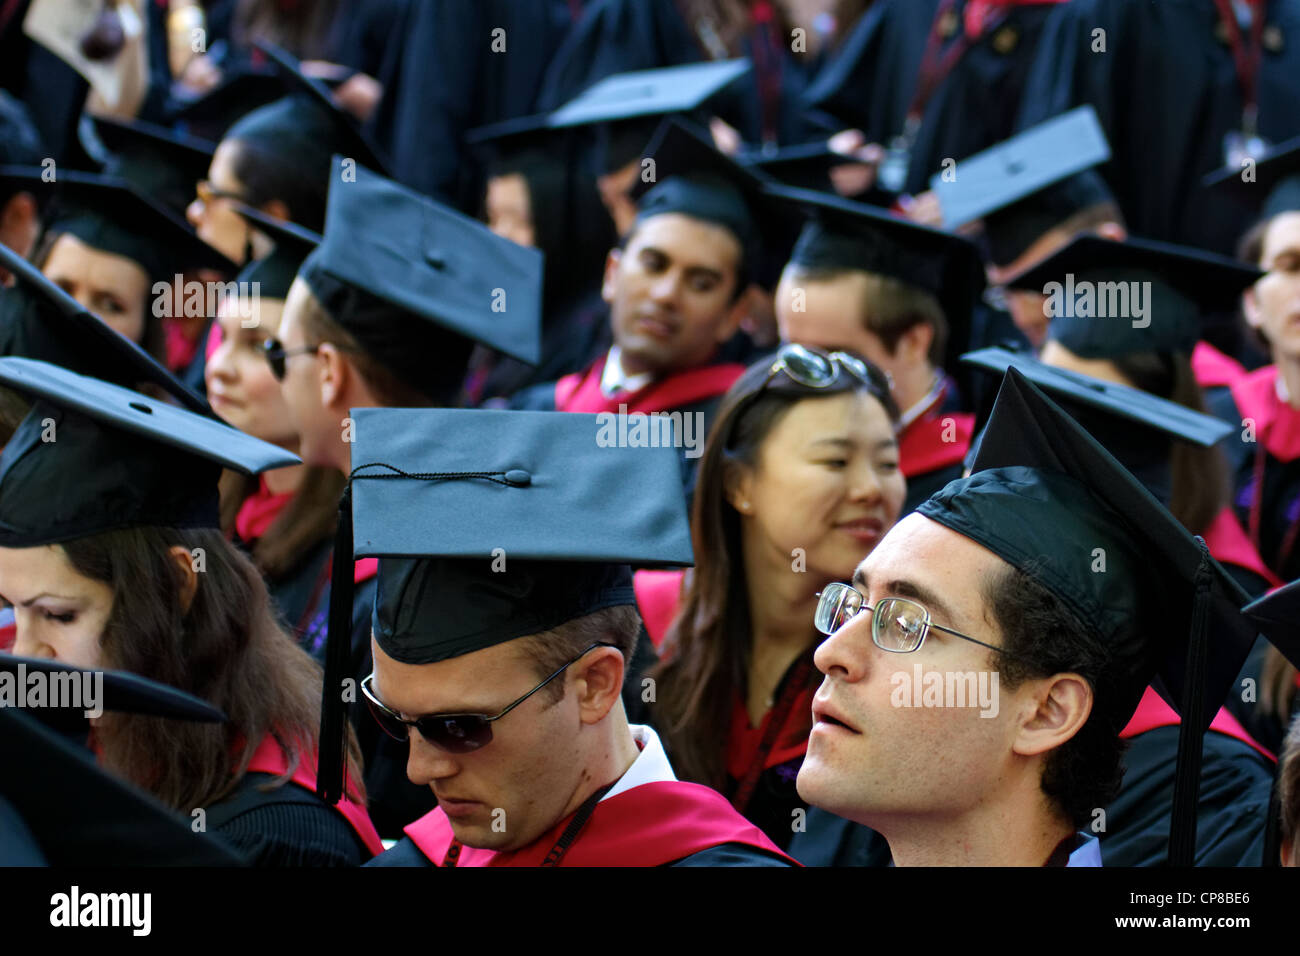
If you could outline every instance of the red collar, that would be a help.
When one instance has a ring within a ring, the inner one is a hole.
[[[257,488],[241,505],[237,514],[235,524],[235,532],[239,540],[247,544],[259,540],[292,499],[295,492],[273,493],[268,489],[264,476],[259,476]]]
[[[1231,384],[1231,394],[1243,419],[1249,418],[1254,421],[1256,438],[1273,457],[1282,462],[1288,462],[1300,458],[1300,411],[1281,401],[1276,392],[1278,371],[1276,365],[1268,365],[1247,374]]]
[[[1153,729],[1166,726],[1177,726],[1181,722],[1178,714],[1153,688],[1147,687],[1135,713],[1120,734],[1121,739],[1129,739]],[[1220,708],[1210,725],[1210,729],[1242,741],[1276,764],[1276,757],[1255,741],[1239,722],[1226,709]]]
[[[662,781],[643,784],[599,802],[562,862],[562,866],[657,866],[671,863],[706,849],[728,843],[738,843],[768,851],[789,860],[768,838],[731,807],[724,797],[708,787],[679,781]],[[524,848],[508,852],[462,847],[455,866],[539,866],[570,821],[567,817]],[[436,809],[405,828],[406,833],[425,856],[439,866],[443,864],[454,835],[444,811]]]
[[[640,389],[609,398],[600,391],[600,382],[608,355],[599,358],[586,371],[565,376],[557,381],[555,387],[555,405],[557,410],[568,412],[650,413],[670,410],[722,395],[744,373],[744,365],[733,363],[701,366],[685,370],[657,380]]]

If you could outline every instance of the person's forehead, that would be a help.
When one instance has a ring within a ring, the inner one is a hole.
[[[739,260],[741,250],[739,241],[731,231],[722,225],[677,212],[664,212],[639,220],[629,241],[629,251],[634,252],[647,247],[652,247],[689,267],[696,266],[718,269],[723,268],[735,268]]]
[[[1265,235],[1264,258],[1265,263],[1283,252],[1300,251],[1300,211],[1288,211],[1280,214],[1271,222]]]
[[[521,643],[517,639],[486,647],[466,654],[427,664],[406,664],[391,658],[372,640],[375,677],[374,688],[381,700],[391,708],[410,714],[489,711],[505,702],[504,697],[522,692],[516,685],[526,683],[531,674]]]
[[[1005,562],[995,554],[972,540],[920,514],[912,513],[899,521],[859,565],[855,573],[855,581],[876,588],[885,588],[895,581],[907,581],[948,597],[953,605],[968,605],[971,600],[978,600],[982,583],[990,578]]]
[[[47,257],[44,271],[52,278],[77,280],[117,286],[134,286],[147,284],[148,277],[143,267],[134,260],[120,254],[93,247],[71,233],[63,233],[56,238]]]

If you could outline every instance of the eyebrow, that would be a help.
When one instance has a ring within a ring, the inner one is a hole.
[[[823,444],[829,444],[842,447],[853,448],[856,444],[853,440],[845,437],[828,437],[814,440],[810,445],[815,446]],[[882,439],[873,446],[875,450],[884,450],[897,447],[897,440],[891,437],[886,439]]]
[[[694,265],[686,267],[686,272],[692,276],[702,276],[720,281],[725,277],[722,271],[709,266]],[[656,246],[646,245],[639,250],[638,254],[652,253],[670,263],[674,261],[673,256],[668,252]]]
[[[941,620],[955,629],[960,629],[962,622],[936,593],[921,585],[908,579],[896,579],[886,584],[885,591],[894,596],[911,599],[925,606],[932,616]],[[870,591],[868,577],[859,567],[852,580],[852,584],[863,592]]]

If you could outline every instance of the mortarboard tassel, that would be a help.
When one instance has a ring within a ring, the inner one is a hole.
[[[1204,539],[1198,536],[1196,540],[1200,549],[1200,561],[1195,574],[1195,593],[1184,677],[1179,735],[1168,861],[1171,866],[1188,867],[1194,865],[1197,822],[1196,812],[1202,763],[1206,710],[1205,693],[1209,651],[1208,634],[1213,576],[1210,556]]]

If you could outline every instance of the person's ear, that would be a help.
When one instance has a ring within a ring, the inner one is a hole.
[[[1047,678],[1028,681],[1017,691],[1018,711],[1014,718],[1017,722],[1012,750],[1023,757],[1044,754],[1063,745],[1075,736],[1088,720],[1093,704],[1093,690],[1085,679],[1074,673],[1060,673]]]
[[[7,201],[0,212],[0,235],[6,243],[23,257],[29,255],[40,233],[40,225],[37,205],[33,196],[27,192],[17,192]]]
[[[1263,322],[1263,314],[1259,308],[1253,285],[1242,293],[1241,301],[1243,314],[1249,326],[1253,329],[1261,329]]]
[[[588,652],[580,661],[573,674],[579,707],[580,720],[585,724],[594,724],[603,719],[621,696],[625,670],[625,664],[622,653],[613,647],[596,647]]]
[[[280,199],[272,199],[260,205],[259,210],[272,218],[283,221],[291,221],[290,211],[286,203]]]
[[[1129,237],[1126,228],[1120,223],[1113,221],[1106,221],[1096,226],[1094,230],[1094,234],[1102,238],[1118,241],[1124,241]]]
[[[918,322],[903,332],[897,342],[892,356],[899,358],[909,366],[915,365],[923,361],[928,361],[931,347],[934,340],[934,328],[927,322]]]
[[[195,564],[198,557],[182,545],[173,545],[168,552],[169,556],[181,571],[181,583],[180,592],[181,606],[184,613],[188,613],[198,587],[197,570]]]
[[[351,375],[353,371],[345,354],[333,344],[327,342],[320,344],[317,354],[318,378],[322,408],[329,412],[337,411],[339,407],[347,405],[346,398]]]
[[[723,321],[719,325],[715,332],[715,341],[721,345],[730,340],[740,328],[741,324],[749,315],[752,307],[754,293],[762,294],[761,290],[756,290],[754,286],[750,284],[746,289],[728,309]]]
[[[608,304],[613,304],[616,297],[618,275],[622,254],[622,250],[616,247],[610,249],[607,255],[603,274],[601,291],[602,299]]]
[[[735,462],[725,465],[723,479],[724,498],[734,509],[743,515],[753,514],[753,489],[755,478],[752,468],[742,463]]]

